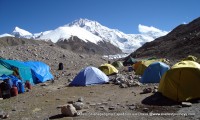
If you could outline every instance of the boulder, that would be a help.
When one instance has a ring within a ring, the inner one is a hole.
[[[66,105],[61,108],[61,112],[63,115],[72,117],[77,115],[77,112],[75,108],[72,104],[68,104]]]
[[[188,107],[192,106],[192,103],[188,102],[182,102],[181,105],[182,103],[182,107]]]
[[[77,109],[75,110],[79,110],[83,109],[84,105],[82,102],[75,102],[74,104],[73,102],[73,106]]]

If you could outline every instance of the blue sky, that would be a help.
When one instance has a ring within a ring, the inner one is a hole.
[[[162,30],[169,31],[171,30],[180,24],[189,22],[195,19],[200,16],[200,0],[0,0],[0,34],[7,33],[11,33],[16,25],[17,26],[30,32],[35,33],[53,29],[71,22],[77,19],[81,18],[85,18],[97,21],[103,25],[114,29],[118,29],[125,33],[138,33],[138,25],[140,24],[148,26],[152,26]]]

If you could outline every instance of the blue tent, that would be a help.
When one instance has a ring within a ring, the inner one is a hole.
[[[24,84],[26,81],[28,81],[32,84],[33,84],[33,80],[30,67],[27,66],[21,63],[21,61],[14,60],[10,60],[0,59],[0,64],[7,68],[7,69],[12,70],[14,71],[14,75],[20,78]]]
[[[71,83],[70,82],[69,86],[85,86],[99,84],[107,83],[109,80],[109,79],[102,71],[97,68],[89,66],[90,67],[87,67],[81,70]]]
[[[160,62],[155,62],[151,64],[145,69],[145,70],[143,74],[140,82],[143,83],[159,83],[162,76],[166,71],[170,69],[170,68],[167,64]]]
[[[52,80],[54,78],[50,71],[50,67],[46,64],[42,62],[38,61],[26,61],[28,62],[23,62],[23,63],[31,68],[31,70],[33,77],[34,83],[42,83],[47,81],[48,80]]]

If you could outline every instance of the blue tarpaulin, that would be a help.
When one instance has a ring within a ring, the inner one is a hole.
[[[29,66],[31,68],[32,76],[33,74],[34,83],[42,83],[47,81],[48,80],[52,80],[54,78],[50,71],[50,67],[46,64],[42,62],[38,61],[26,61],[28,62],[23,62],[25,66],[26,65]]]

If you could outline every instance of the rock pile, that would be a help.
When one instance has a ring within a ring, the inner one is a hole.
[[[110,80],[116,85],[118,85],[122,88],[132,87],[137,86],[141,86],[141,84],[138,80],[138,76],[132,75],[134,74],[128,74],[130,75],[124,74],[125,75],[121,74],[116,74],[118,75],[115,75],[113,79]]]

